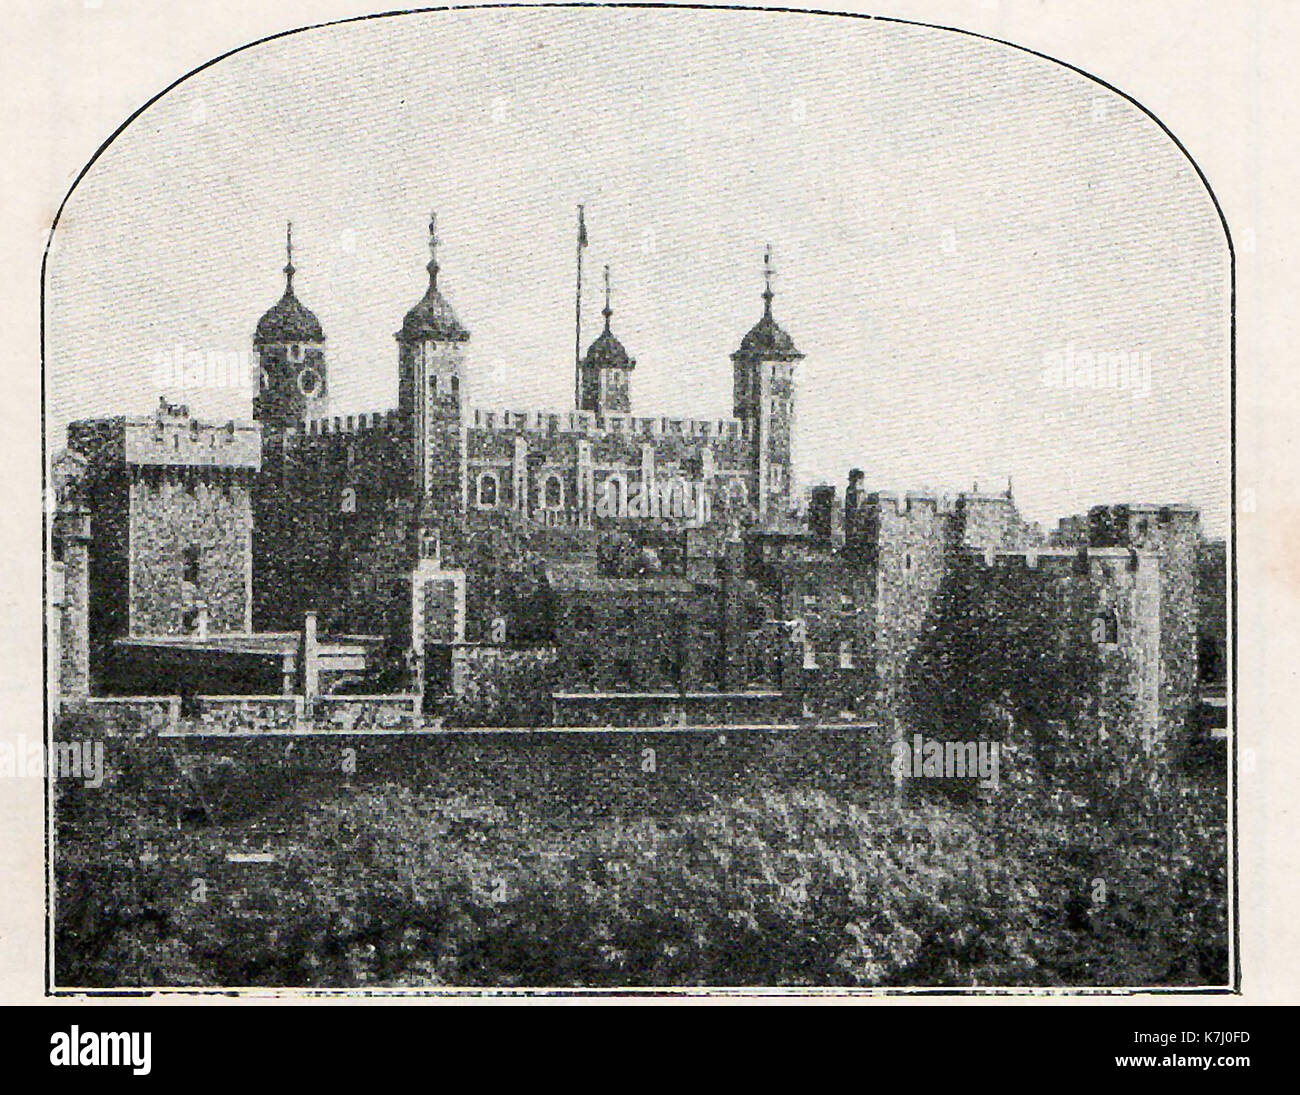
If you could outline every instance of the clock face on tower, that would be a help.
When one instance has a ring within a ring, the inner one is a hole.
[[[309,366],[304,368],[298,373],[297,384],[302,396],[311,397],[319,394],[321,387],[321,377],[317,370]]]

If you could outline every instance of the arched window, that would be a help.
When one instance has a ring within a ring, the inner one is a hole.
[[[563,509],[564,499],[563,483],[559,475],[552,473],[546,477],[544,488],[544,503],[547,509]]]
[[[420,533],[420,559],[438,559],[440,554],[440,535],[438,530],[423,529]]]
[[[492,471],[484,471],[477,477],[477,506],[484,509],[493,508],[497,505],[499,486],[496,473]]]
[[[182,552],[182,582],[192,585],[197,585],[199,581],[201,552],[199,547],[191,545],[184,548]]]

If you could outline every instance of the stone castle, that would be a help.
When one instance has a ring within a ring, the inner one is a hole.
[[[438,287],[437,234],[430,223],[427,289],[397,330],[397,408],[332,417],[325,330],[297,295],[291,244],[283,296],[257,323],[253,339],[259,374],[251,422],[204,423],[164,400],[154,415],[73,422],[55,468],[54,558],[62,586],[56,678],[64,694],[413,694],[424,714],[475,725],[773,724],[806,717],[863,725],[963,723],[961,734],[1013,723],[1039,736],[1097,724],[1156,754],[1193,722],[1207,661],[1222,669],[1224,635],[1207,640],[1200,615],[1207,570],[1197,511],[1184,505],[1115,505],[1063,520],[1051,537],[1021,519],[1011,492],[946,495],[869,491],[855,469],[842,496],[829,484],[800,497],[790,454],[801,354],[775,317],[768,256],[760,317],[732,353],[733,418],[691,419],[638,415],[631,398],[635,361],[614,333],[607,272],[603,329],[576,364],[574,408],[555,412],[470,406],[465,379],[481,366],[467,328]]]

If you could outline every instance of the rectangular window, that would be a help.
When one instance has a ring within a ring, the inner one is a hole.
[[[199,581],[201,552],[197,546],[188,546],[182,551],[183,577],[184,582],[193,585],[197,585]]]

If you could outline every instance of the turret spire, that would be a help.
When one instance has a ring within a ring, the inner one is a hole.
[[[286,280],[281,299],[260,318],[254,336],[254,345],[297,343],[320,343],[325,340],[318,318],[296,298],[293,281],[296,270],[293,260],[292,222],[286,222],[286,263],[282,270]]]
[[[627,413],[631,410],[629,383],[629,373],[635,366],[635,362],[612,331],[611,278],[610,267],[606,264],[603,268],[604,292],[604,329],[591,344],[580,363],[579,372],[579,409],[605,413]]]
[[[437,218],[435,212],[429,212],[428,243],[430,256],[427,266],[429,282],[423,298],[406,313],[398,339],[406,343],[427,341],[462,342],[469,340],[469,334],[458,320],[452,308],[439,291],[437,281],[440,268],[437,253],[440,240],[437,234]]]
[[[772,248],[770,244],[765,247],[763,262],[764,287],[762,295],[764,303],[763,313],[760,319],[744,337],[738,350],[732,355],[733,359],[783,361],[792,361],[800,359],[804,356],[796,349],[791,339],[775,320],[773,310],[774,293],[772,285],[775,274],[772,259]]]
[[[772,249],[769,243],[764,250],[764,275],[765,285],[763,296],[765,307],[765,316],[772,318],[772,302],[774,295],[772,288],[773,269],[772,264]]]
[[[282,269],[286,276],[286,288],[287,292],[292,292],[292,283],[294,274],[296,271],[292,261],[292,222],[287,222],[286,235],[286,257],[287,259],[286,266]]]
[[[430,260],[427,266],[430,279],[430,288],[436,290],[437,276],[440,269],[437,258],[437,248],[440,241],[437,235],[436,224],[436,212],[431,211],[429,225],[429,242]]]

